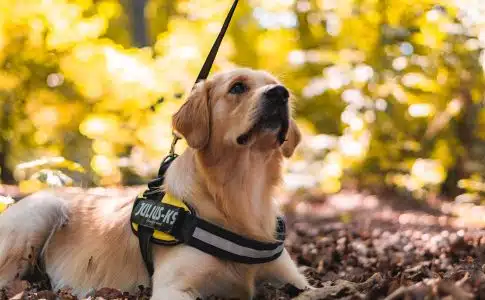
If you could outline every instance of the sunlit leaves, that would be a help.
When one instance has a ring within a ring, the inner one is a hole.
[[[419,103],[417,104],[411,104],[408,109],[408,111],[409,115],[416,118],[421,117],[427,117],[431,116],[434,112],[434,107],[432,104],[424,103]]]
[[[89,19],[79,21],[78,23],[73,26],[67,26],[66,21],[62,22],[58,21],[54,23],[52,27],[54,30],[49,36],[48,34],[47,43],[48,47],[52,49],[62,49],[70,46],[74,43],[81,42],[86,39],[97,38],[100,34],[104,32],[106,28],[106,20],[98,17],[94,17]]]
[[[91,166],[95,172],[99,174],[101,176],[108,176],[113,175],[116,171],[117,167],[115,158],[104,155],[96,155],[92,158],[91,162]]]
[[[406,73],[401,79],[402,84],[407,87],[411,88],[418,89],[425,92],[435,92],[439,89],[439,85],[434,81],[432,79],[428,79],[424,74],[418,73]]]
[[[118,17],[123,13],[122,9],[121,4],[116,1],[102,1],[98,4],[97,8],[97,12],[99,16],[104,18],[105,19],[109,19]]]
[[[0,72],[0,90],[4,90],[8,91],[9,90],[14,89],[19,85],[21,80],[16,76],[7,72],[1,71]]]
[[[22,193],[30,193],[46,187],[58,187],[72,184],[73,180],[61,170],[77,173],[84,173],[85,169],[78,163],[68,160],[63,157],[58,157],[52,156],[18,164],[15,170],[15,176],[20,181],[19,188]]]
[[[70,55],[66,56],[61,62],[61,67],[65,76],[72,81],[84,96],[95,101],[104,100],[99,104],[111,109],[128,110],[148,108],[163,92],[167,92],[168,88],[166,84],[160,84],[161,72],[157,72],[151,53],[147,50],[125,50],[110,43],[78,44]]]
[[[458,183],[459,187],[473,193],[485,193],[485,183],[483,179],[480,175],[476,174],[474,174],[469,178],[465,179],[461,179]]]
[[[116,132],[119,128],[119,121],[117,116],[112,114],[98,114],[96,115],[89,115],[80,125],[80,132],[88,137],[93,139],[110,135],[110,133]]]
[[[31,176],[31,180],[37,180],[41,182],[42,183],[46,184],[50,187],[59,187],[72,184],[72,179],[60,171],[58,170],[42,170],[40,171],[35,173]]]
[[[417,159],[414,163],[411,170],[411,175],[421,182],[425,184],[438,184],[442,182],[445,178],[446,172],[444,168],[440,162],[435,160]]]
[[[296,46],[297,38],[293,32],[279,30],[281,31],[269,31],[261,34],[257,43],[256,49],[261,59],[262,67],[265,69],[274,70],[275,74],[287,71],[288,67],[286,63],[281,63],[288,61],[290,53]],[[278,48],[277,52],[273,51],[276,44]]]
[[[21,163],[16,166],[16,172],[25,172],[29,171],[31,172],[40,169],[45,168],[66,169],[71,171],[80,172],[84,172],[84,168],[80,165],[78,163],[74,162],[68,160],[63,157],[47,157],[27,162]]]
[[[344,163],[344,158],[340,153],[336,152],[330,152],[324,160],[320,175],[320,187],[324,193],[335,193],[341,190],[341,180],[343,175]]]
[[[453,146],[451,142],[447,140],[443,139],[441,139],[436,142],[431,157],[435,160],[440,162],[440,163],[446,170],[452,167],[455,162],[455,158],[452,152],[451,146]]]
[[[14,200],[10,197],[6,196],[0,196],[0,214],[7,209],[10,205],[14,204]]]

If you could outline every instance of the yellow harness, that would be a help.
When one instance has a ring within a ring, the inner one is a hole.
[[[154,230],[152,236],[155,242],[162,244],[168,244],[166,245],[174,244],[179,242],[175,237],[167,233],[158,230]],[[189,207],[182,201],[167,193],[162,199],[161,203],[166,204],[180,208],[184,209],[188,213],[192,213]],[[131,222],[132,229],[137,235],[138,231],[138,227],[140,225],[134,222]],[[142,193],[137,198],[145,199]]]

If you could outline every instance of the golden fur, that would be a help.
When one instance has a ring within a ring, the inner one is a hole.
[[[166,174],[165,190],[192,205],[201,217],[245,236],[262,241],[273,241],[277,210],[273,203],[272,195],[281,178],[281,165],[283,156],[291,156],[300,139],[299,129],[291,118],[285,142],[280,146],[274,130],[262,129],[254,133],[246,144],[241,145],[236,142],[238,136],[247,131],[255,124],[263,93],[280,82],[266,72],[238,69],[216,75],[211,79],[196,85],[188,100],[173,117],[173,128],[186,138],[189,147],[171,166]],[[129,220],[135,194],[106,197],[66,189],[37,193],[20,201],[0,216],[0,287],[27,270],[29,264],[23,259],[30,254],[43,256],[54,289],[70,286],[78,294],[82,296],[97,288],[112,287],[125,291],[134,291],[139,284],[150,285],[150,280],[139,251],[138,240],[131,231]],[[300,288],[308,287],[306,280],[299,273],[286,251],[275,261],[259,265],[246,265],[223,261],[185,245],[166,247],[154,245],[155,272],[152,279],[153,299],[190,299],[214,295],[251,299],[256,280],[277,280],[283,283],[291,283]],[[245,82],[249,91],[240,95],[231,95],[228,91],[235,82]]]

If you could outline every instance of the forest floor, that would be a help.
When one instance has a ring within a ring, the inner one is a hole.
[[[311,201],[304,200],[295,196],[291,201],[285,201],[288,225],[286,245],[292,256],[316,290],[301,291],[291,286],[276,287],[266,284],[259,287],[255,299],[296,299],[300,300],[325,299],[485,299],[485,230],[481,229],[482,224],[451,216],[438,209],[410,205],[400,200],[389,200],[353,192],[344,192],[333,196]],[[76,299],[66,290],[49,292],[42,283],[19,280],[0,292],[0,299],[12,298],[21,299]],[[100,297],[106,299],[148,299],[150,290],[141,288],[137,295],[129,295],[107,287],[94,293],[92,298]]]

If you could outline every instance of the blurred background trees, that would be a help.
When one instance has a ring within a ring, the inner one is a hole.
[[[290,189],[315,188],[326,193],[334,193],[346,186],[365,188],[390,188],[420,199],[438,194],[465,199],[478,199],[485,190],[485,129],[484,90],[485,4],[478,0],[271,0],[242,0],[217,58],[214,71],[240,66],[265,69],[280,77],[296,96],[296,116],[306,135],[301,148],[287,167],[286,185]],[[119,0],[13,0],[0,2],[0,173],[2,183],[18,183],[24,191],[36,190],[45,182],[52,185],[73,182],[81,186],[143,183],[155,173],[171,142],[170,118],[183,101],[185,92],[190,88],[232,2],[228,0]]]

